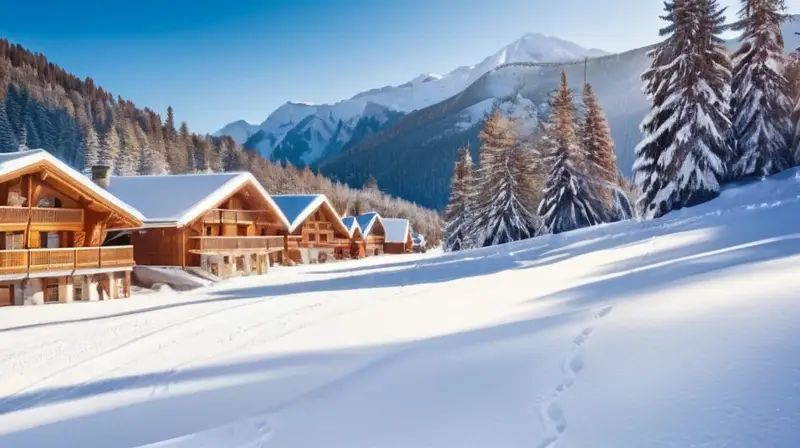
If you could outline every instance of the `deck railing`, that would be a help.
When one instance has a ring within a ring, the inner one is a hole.
[[[0,206],[0,223],[27,223],[30,217],[31,223],[35,225],[52,225],[63,224],[80,225],[83,223],[84,213],[83,209],[52,208],[33,207],[31,208],[23,207]]]
[[[91,269],[115,267],[125,267],[134,265],[133,246],[115,246],[111,247],[62,248],[46,249],[14,250],[0,250],[0,274],[22,274],[30,272],[61,271],[69,271],[79,269]]]
[[[202,252],[219,252],[230,251],[282,249],[284,246],[284,236],[240,236],[236,237],[230,236],[224,236],[220,237],[214,236],[205,236],[201,237],[192,237],[195,242],[193,249]]]
[[[239,210],[213,209],[204,215],[203,222],[208,223],[222,223],[231,224],[240,223],[244,224],[257,223],[267,223],[267,218],[269,215],[267,211],[251,210]]]

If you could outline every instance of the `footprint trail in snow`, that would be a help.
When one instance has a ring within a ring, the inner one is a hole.
[[[595,330],[595,324],[601,319],[607,316],[614,307],[610,305],[601,309],[593,318],[593,324],[581,331],[574,339],[569,352],[565,357],[561,367],[563,379],[554,390],[552,394],[541,403],[539,411],[540,421],[545,431],[545,436],[536,448],[551,448],[555,446],[561,435],[567,428],[568,423],[559,399],[574,383],[575,379],[585,368],[583,352],[583,346]]]

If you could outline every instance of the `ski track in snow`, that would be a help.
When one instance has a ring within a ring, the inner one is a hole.
[[[192,323],[255,306],[275,299],[271,296],[206,312],[156,328],[148,332],[132,336],[125,341],[101,352],[71,364],[63,369],[40,378],[3,398],[0,402],[12,402],[14,398],[34,389],[46,387],[48,382],[60,378],[65,374],[77,370],[98,372],[56,393],[50,393],[45,389],[33,395],[30,399],[3,410],[0,415],[31,407],[41,402],[67,397],[97,380],[107,378],[141,362],[141,356],[155,357],[173,347],[178,347],[183,339],[200,340],[205,332],[202,326],[196,331],[187,333],[184,327]],[[332,312],[323,313],[308,321],[292,326],[292,320],[317,308],[331,307],[329,297],[322,298],[300,308],[295,308],[269,319],[262,320],[253,325],[239,328],[224,340],[211,341],[208,345],[222,345],[221,349],[193,357],[168,367],[164,373],[155,377],[132,377],[133,388],[147,380],[151,384],[150,397],[168,393],[171,385],[182,370],[194,364],[208,362],[223,356],[232,354],[257,344],[273,342],[314,325],[382,304],[404,294],[407,284],[394,291],[372,300]],[[168,344],[153,340],[156,335],[161,342],[170,331],[175,333]],[[121,363],[107,363],[109,357],[121,359]],[[410,295],[415,296],[430,288],[424,288]],[[232,346],[228,344],[236,339],[243,340]],[[104,368],[88,368],[94,366],[111,365]],[[281,331],[275,332],[276,327]]]
[[[44,377],[20,389],[4,398],[3,402],[9,400],[27,391],[43,385],[48,381],[61,376],[65,373],[69,372],[92,363],[98,363],[108,356],[119,355],[120,351],[129,347],[135,348],[145,342],[149,342],[155,335],[162,335],[171,331],[178,331],[185,325],[213,316],[217,316],[222,313],[237,310],[244,307],[253,306],[272,299],[272,297],[266,297],[254,301],[208,312],[158,328],[149,332],[135,336],[122,343],[93,356],[79,361],[53,374]],[[5,412],[11,412],[28,407],[46,399],[66,397],[72,392],[82,386],[109,375],[138,362],[140,358],[133,356],[125,356],[128,360],[110,369],[99,369],[99,373],[88,378],[83,382],[73,385],[67,390],[57,395],[51,395],[44,392],[38,394],[28,401],[21,403],[14,408]],[[157,353],[163,350],[165,346],[161,345],[154,351]],[[180,339],[175,337],[173,343]]]
[[[565,357],[561,366],[562,380],[548,398],[542,401],[539,410],[540,421],[545,432],[544,437],[536,448],[553,448],[557,443],[568,425],[563,408],[559,400],[562,395],[571,388],[577,377],[585,368],[584,355],[584,345],[595,330],[597,323],[612,312],[613,305],[608,305],[600,310],[593,318],[593,324],[586,327],[575,337],[568,353]]]
[[[263,338],[265,332],[258,332],[234,346],[215,352],[211,355],[193,358],[186,362],[174,366],[162,377],[165,379],[152,386],[151,397],[155,396],[162,392],[169,392],[169,388],[175,377],[184,369],[193,364],[207,362],[224,355],[230,355],[255,344],[259,344],[267,342],[273,342],[309,327],[319,322],[328,321],[354,313],[380,304],[401,295],[405,286],[401,286],[396,292],[385,295],[375,300],[368,305],[362,305],[346,309],[337,313],[325,314],[310,322],[293,327],[271,337]],[[290,315],[297,315],[298,311],[294,310],[267,321],[263,321],[246,329],[243,333],[258,329]],[[305,308],[307,309],[317,306],[324,306],[325,300]],[[423,293],[425,289],[411,295],[413,296]],[[285,327],[287,322],[280,322]],[[232,335],[229,340],[233,339]]]

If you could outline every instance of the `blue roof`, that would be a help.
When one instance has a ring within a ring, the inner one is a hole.
[[[324,195],[317,194],[311,195],[273,195],[272,197],[278,207],[290,223],[290,228],[293,229],[308,217],[325,199]]]
[[[371,232],[373,226],[376,221],[381,220],[382,222],[380,215],[374,212],[364,214],[360,215],[355,218],[361,230],[364,237],[368,236]]]
[[[349,216],[347,217],[342,218],[342,222],[348,230],[348,233],[349,231],[352,236],[352,234],[356,228],[360,228],[357,221],[355,217]]]

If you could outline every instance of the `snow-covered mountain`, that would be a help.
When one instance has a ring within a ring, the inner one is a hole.
[[[337,153],[347,146],[352,146],[371,133],[381,130],[404,114],[430,106],[459,93],[488,72],[504,64],[519,62],[553,62],[577,60],[607,54],[600,50],[583,48],[576,44],[559,39],[538,34],[527,34],[474,66],[461,66],[444,75],[425,73],[399,86],[389,86],[360,93],[349,99],[330,105],[313,105],[301,103],[287,102],[272,113],[259,125],[251,124],[241,120],[228,124],[214,135],[228,135],[240,142],[275,160],[287,160],[296,164],[310,164]]]

